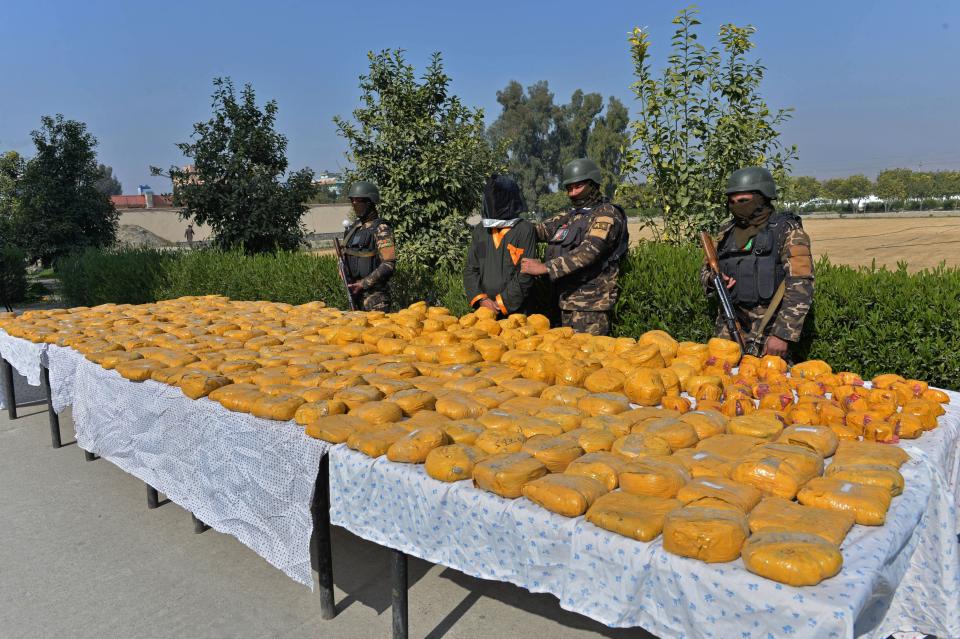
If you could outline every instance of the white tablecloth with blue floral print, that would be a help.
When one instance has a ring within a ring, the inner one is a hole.
[[[11,336],[0,328],[0,355],[18,372],[23,375],[31,386],[41,386],[41,359],[47,347],[45,343],[37,344],[27,340]],[[0,387],[0,410],[6,407],[6,401],[4,389]]]
[[[945,391],[950,398],[950,403],[945,408],[946,414],[938,420],[938,429],[924,433],[918,440],[901,440],[900,445],[915,458],[922,459],[931,464],[941,477],[941,483],[946,485],[953,497],[954,503],[960,506],[960,392],[952,391]],[[960,534],[960,508],[957,508],[957,533]]]
[[[53,409],[58,414],[68,406],[72,405],[74,400],[74,386],[77,367],[85,358],[82,354],[71,348],[52,344],[47,347],[46,356],[49,372],[51,391],[51,401]]]
[[[302,427],[293,422],[280,422],[229,411],[207,398],[192,401],[179,388],[150,381],[135,383],[82,358],[75,368],[73,415],[78,447],[97,454],[161,492],[218,531],[232,535],[292,579],[313,588],[309,543],[313,532],[311,504],[320,461],[329,444],[304,435]]]
[[[893,501],[884,527],[855,526],[842,546],[845,564],[840,574],[815,587],[793,588],[748,573],[740,560],[724,564],[707,564],[665,553],[659,539],[645,544],[602,530],[580,518],[569,519],[549,512],[524,499],[509,500],[475,489],[470,482],[444,483],[428,478],[422,466],[393,463],[384,458],[372,459],[340,445],[331,448],[331,522],[371,541],[480,578],[511,582],[529,590],[555,594],[563,607],[614,627],[641,627],[661,637],[755,638],[762,637],[885,637],[899,630],[918,630],[944,637],[960,637],[960,560],[958,556],[955,500],[944,473],[922,455],[902,467],[907,490]]]

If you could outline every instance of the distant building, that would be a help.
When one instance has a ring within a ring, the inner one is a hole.
[[[341,174],[327,171],[322,171],[316,175],[313,181],[314,186],[328,188],[331,193],[338,198],[341,194],[345,183]]]
[[[142,193],[137,195],[117,195],[111,196],[111,200],[117,209],[134,209],[173,208],[172,196],[155,194],[148,188],[142,190]]]

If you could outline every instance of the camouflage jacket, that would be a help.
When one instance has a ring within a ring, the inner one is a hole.
[[[359,280],[363,290],[385,289],[396,268],[396,249],[393,231],[389,224],[381,220],[375,219],[362,224],[358,223],[346,231],[345,237],[349,237],[358,231],[373,229],[373,242],[369,248],[376,251],[376,265],[371,272]],[[349,275],[351,281],[355,281],[356,275],[353,271]]]
[[[572,209],[535,225],[538,240],[550,244],[545,263],[550,280],[555,283],[559,297],[559,305],[562,310],[573,311],[609,311],[614,307],[617,299],[617,282],[619,271],[619,259],[609,259],[623,244],[628,242],[626,218],[620,209],[605,201],[601,201],[590,208]],[[568,234],[579,230],[583,238],[551,257],[551,250],[563,243]]]
[[[763,335],[757,335],[760,323],[768,308],[768,304],[759,304],[749,308],[735,307],[742,326],[750,331],[747,339],[761,346],[768,335],[773,335],[789,342],[798,342],[804,322],[812,304],[814,289],[814,272],[810,239],[798,219],[789,219],[779,248],[781,261],[785,272],[784,295],[779,307],[767,326]],[[705,259],[700,272],[701,283],[709,296],[714,294],[709,268]],[[734,225],[732,219],[722,227],[718,236],[714,238],[719,247]],[[729,337],[722,318],[717,317],[716,332],[719,336]]]

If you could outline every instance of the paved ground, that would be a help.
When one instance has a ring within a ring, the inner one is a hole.
[[[88,463],[75,444],[52,450],[44,404],[20,408],[20,418],[11,422],[4,411],[0,415],[0,627],[1,637],[141,638],[172,637],[389,637],[391,617],[387,551],[334,527],[333,550],[338,617],[331,621],[321,621],[315,595],[279,572],[233,538],[213,531],[194,535],[189,514],[173,503],[148,511],[144,485],[103,459]],[[482,581],[419,560],[410,560],[410,636],[419,638],[534,637],[557,639],[592,637],[650,637],[641,631],[612,630],[561,609],[554,597],[533,594],[506,584]],[[69,415],[62,416],[64,442],[73,441]]]

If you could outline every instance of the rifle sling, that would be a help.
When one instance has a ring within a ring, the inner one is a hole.
[[[785,294],[785,286],[786,282],[782,281],[774,295],[758,327],[756,335],[756,339],[761,339],[765,330],[769,324],[779,307]]]

